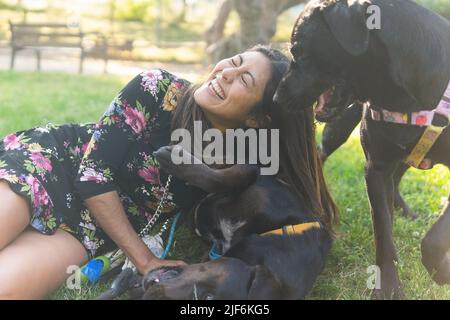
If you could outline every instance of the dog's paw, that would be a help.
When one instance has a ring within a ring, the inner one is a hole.
[[[188,151],[184,149],[179,145],[174,145],[172,146],[168,146],[162,147],[153,153],[154,156],[159,163],[162,170],[169,174],[173,175],[181,180],[193,185],[199,185],[199,179],[202,179],[209,168]]]
[[[160,168],[169,174],[171,174],[179,178],[183,178],[183,173],[185,170],[184,165],[189,162],[182,157],[187,157],[188,152],[185,152],[182,147],[177,145],[172,146],[166,146],[162,147],[155,152],[153,154],[156,159],[160,163]]]
[[[418,214],[414,211],[403,201],[403,204],[399,205],[396,202],[395,204],[395,208],[400,211],[401,216],[408,219],[415,220],[418,218]]]
[[[404,294],[400,284],[398,280],[392,280],[388,281],[386,280],[381,282],[381,287],[378,289],[374,289],[372,293],[372,299],[377,300],[404,300],[407,298]]]
[[[175,146],[164,146],[160,148],[157,151],[153,152],[154,157],[162,164],[171,163],[172,161],[172,152]]]
[[[381,282],[379,283],[379,287],[373,290],[372,294],[372,298],[378,300],[402,300],[407,299],[403,292],[397,271],[394,265],[392,265],[381,269]]]
[[[413,220],[416,220],[418,218],[418,214],[408,207],[407,209],[403,209],[402,211],[402,215],[406,218]]]
[[[374,289],[372,292],[372,300],[405,300],[406,298],[401,288],[392,289],[394,288],[385,290],[379,289]]]

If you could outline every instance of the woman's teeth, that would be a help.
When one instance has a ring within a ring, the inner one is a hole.
[[[216,79],[214,79],[210,82],[210,86],[215,95],[220,99],[223,100],[225,99],[225,94],[223,90],[219,84],[218,83]]]

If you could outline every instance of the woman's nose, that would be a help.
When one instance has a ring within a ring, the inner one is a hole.
[[[237,68],[227,68],[222,71],[222,76],[223,80],[227,82],[231,82],[237,77],[239,73],[239,69]]]

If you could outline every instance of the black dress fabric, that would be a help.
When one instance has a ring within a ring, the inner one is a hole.
[[[155,69],[140,74],[127,84],[113,101],[98,123],[84,124],[48,125],[42,128],[36,128],[7,135],[0,143],[0,180],[7,181],[14,192],[26,198],[30,206],[31,219],[30,225],[39,232],[50,235],[60,228],[72,233],[83,245],[91,257],[113,250],[116,246],[103,230],[99,228],[89,211],[82,203],[85,199],[115,190],[119,193],[129,220],[138,233],[152,216],[161,199],[168,175],[159,170],[159,165],[152,153],[160,147],[170,143],[172,113],[183,90],[189,83],[163,70]],[[203,197],[204,193],[173,178],[162,212],[169,214],[180,209],[188,209]]]

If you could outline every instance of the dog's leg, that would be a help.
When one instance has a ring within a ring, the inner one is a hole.
[[[323,131],[322,140],[321,144],[319,148],[320,155],[323,162],[333,153],[347,141],[353,131],[361,120],[363,108],[359,102],[355,102],[352,106],[347,109],[342,115],[342,116],[332,122],[326,124]]]
[[[450,249],[450,206],[448,202],[443,213],[425,236],[421,244],[422,258],[422,262],[432,277],[435,282],[441,285],[450,284],[450,260],[447,253]]]
[[[396,267],[397,255],[392,236],[392,223],[391,216],[393,208],[393,194],[394,190],[393,175],[396,166],[390,165],[377,165],[370,161],[366,165],[366,177],[367,189],[372,211],[372,216],[374,225],[374,229],[376,249],[376,262],[381,271],[381,287],[376,289],[374,293],[377,298],[384,299],[396,299],[402,297],[399,278]]]
[[[403,163],[401,163],[397,168],[394,174],[394,185],[395,189],[394,202],[394,207],[397,209],[401,209],[402,211],[402,215],[405,217],[412,218],[410,219],[415,220],[418,216],[409,206],[404,200],[400,192],[399,186],[402,178],[406,172],[409,168],[409,166]]]
[[[255,181],[259,172],[258,167],[254,165],[234,165],[230,167],[222,169],[215,169],[208,166],[197,159],[187,151],[178,146],[166,146],[153,153],[158,161],[162,170],[190,184],[210,193],[220,193],[234,191],[238,191],[244,189]],[[173,151],[183,158],[183,163],[179,164],[175,164],[172,160],[172,153]]]

